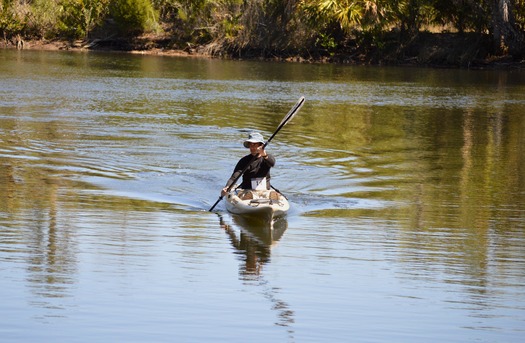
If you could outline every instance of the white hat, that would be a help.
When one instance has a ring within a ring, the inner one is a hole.
[[[253,132],[249,134],[248,139],[244,141],[243,145],[245,146],[243,147],[249,148],[249,144],[252,143],[260,143],[265,144],[263,136],[259,133],[255,132]]]

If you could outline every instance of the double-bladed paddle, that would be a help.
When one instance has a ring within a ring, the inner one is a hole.
[[[303,105],[305,100],[304,96],[302,96],[286,115],[278,126],[276,130],[266,142],[263,146],[263,150],[275,136],[287,123],[291,121],[291,120]],[[252,159],[241,172],[233,181],[227,189],[228,194],[234,186],[236,182],[246,171],[251,164],[257,157],[255,154]],[[219,202],[224,198],[222,194],[209,210],[211,212]]]

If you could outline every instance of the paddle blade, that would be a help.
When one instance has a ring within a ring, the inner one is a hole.
[[[304,96],[301,96],[297,102],[287,114],[281,122],[276,130],[264,145],[265,148],[273,138],[281,129],[283,127],[292,119],[303,105],[305,100]]]
[[[291,109],[288,113],[283,119],[279,125],[279,129],[280,128],[287,124],[295,115],[300,109],[303,105],[305,100],[304,96],[301,96],[297,102]]]
[[[213,210],[216,206],[223,198],[222,194],[209,210],[209,212],[213,211]]]

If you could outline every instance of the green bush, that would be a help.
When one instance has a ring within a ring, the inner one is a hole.
[[[108,11],[108,4],[110,0],[60,0],[63,10],[61,12],[59,24],[61,33],[62,33],[71,38],[87,38],[92,30],[101,24]]]
[[[115,22],[122,33],[128,35],[134,35],[149,31],[156,31],[158,28],[158,15],[153,6],[150,0],[114,0],[110,6],[110,15]]]
[[[24,34],[24,31],[27,25],[27,20],[30,9],[29,5],[18,1],[0,0],[0,32],[4,38],[5,37],[9,38],[17,34]]]

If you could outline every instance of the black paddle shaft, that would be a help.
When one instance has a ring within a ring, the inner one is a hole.
[[[290,121],[304,104],[305,98],[302,96],[287,114],[284,118],[279,125],[276,130],[266,142],[263,146],[263,150],[281,129]],[[252,163],[257,157],[255,154],[252,159],[241,172],[237,176],[230,185],[227,189],[227,192],[230,192],[231,188],[234,186],[237,181],[247,170]],[[209,209],[210,213],[223,198],[225,196],[221,195],[211,208]]]

